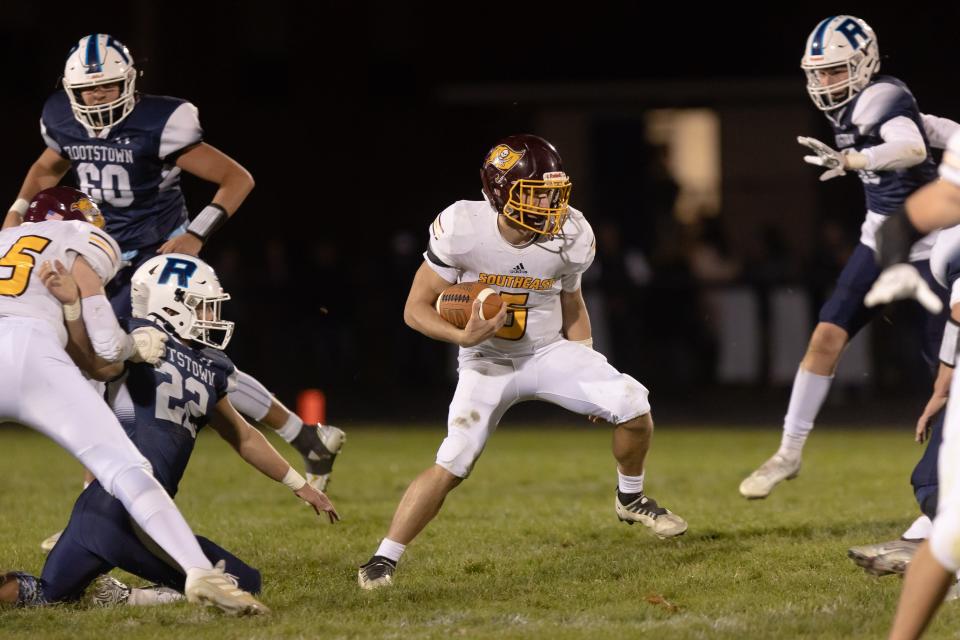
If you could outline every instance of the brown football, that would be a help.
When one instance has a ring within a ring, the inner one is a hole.
[[[481,318],[490,319],[499,312],[504,302],[495,290],[484,283],[474,282],[462,282],[449,287],[442,292],[436,302],[436,309],[443,319],[461,329],[465,327],[469,318],[474,300],[479,297],[482,302],[480,313]]]

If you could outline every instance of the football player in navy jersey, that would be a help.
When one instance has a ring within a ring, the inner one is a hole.
[[[144,327],[163,330],[168,336],[166,353],[158,365],[106,365],[90,373],[113,380],[107,386],[107,397],[124,430],[152,467],[153,474],[169,495],[174,497],[195,445],[196,433],[208,423],[252,466],[293,490],[294,494],[334,522],[340,518],[328,498],[308,483],[273,448],[262,434],[238,415],[227,396],[237,374],[229,358],[221,351],[231,339],[234,324],[220,318],[220,306],[230,296],[224,293],[213,270],[200,259],[184,254],[168,254],[147,260],[132,277],[133,317],[126,322],[132,330]],[[131,521],[122,504],[95,481],[78,497],[68,526],[50,553],[39,579],[20,572],[7,574],[6,581],[16,581],[19,589],[0,590],[0,601],[17,593],[19,604],[31,605],[76,600],[97,577],[117,567],[156,583],[157,587],[132,592],[113,580],[100,583],[95,599],[105,602],[125,601],[145,604],[176,599],[175,593],[183,592],[185,576]],[[198,536],[198,542],[209,560],[237,578],[240,589],[258,594],[261,584],[259,572],[209,540]],[[45,283],[64,305],[70,304],[79,292],[65,268],[58,262],[56,274],[47,274]]]
[[[834,131],[836,149],[813,138],[799,137],[798,142],[813,152],[803,160],[827,170],[819,177],[824,181],[855,170],[864,185],[867,213],[861,229],[860,241],[840,275],[835,291],[821,309],[818,322],[795,378],[778,451],[740,484],[740,493],[748,499],[765,498],[779,482],[799,475],[802,449],[829,390],[837,364],[848,341],[878,312],[864,305],[864,297],[881,272],[875,258],[877,230],[886,218],[898,210],[911,193],[936,178],[936,168],[930,153],[931,147],[944,148],[949,137],[960,125],[952,121],[920,113],[915,99],[902,80],[877,73],[880,61],[876,36],[870,26],[859,18],[843,15],[822,20],[808,37],[801,65],[807,76],[807,90],[815,105],[824,112]],[[936,235],[932,234],[914,242],[909,258],[939,297],[945,298],[945,291],[933,282],[928,259]],[[927,315],[923,329],[924,354],[933,366],[946,316],[942,313]],[[936,456],[925,456],[920,465],[929,464]]]
[[[4,219],[4,228],[20,223],[28,201],[40,190],[57,184],[72,169],[80,189],[98,202],[106,220],[108,233],[118,241],[126,264],[106,290],[119,319],[130,315],[130,278],[139,266],[157,254],[178,253],[197,255],[216,229],[235,213],[255,185],[252,177],[239,163],[204,141],[196,107],[183,99],[139,93],[135,91],[137,75],[132,56],[123,44],[107,34],[93,34],[82,38],[69,52],[62,81],[63,90],[53,93],[44,105],[40,125],[46,148],[29,170],[15,202]],[[240,371],[230,399],[243,414],[274,429],[303,455],[309,483],[324,491],[335,459],[345,439],[343,431],[328,425],[304,425],[300,418],[273,397],[262,383]],[[183,171],[219,185],[211,203],[190,220],[180,185],[180,175]]]

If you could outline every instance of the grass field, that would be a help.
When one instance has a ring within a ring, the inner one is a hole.
[[[181,604],[162,608],[97,610],[74,606],[0,612],[2,638],[229,638],[619,638],[644,636],[662,638],[884,638],[900,589],[898,578],[869,578],[844,557],[848,546],[896,537],[916,512],[906,478],[920,452],[908,432],[819,430],[811,439],[800,478],[781,487],[766,501],[745,502],[736,492],[739,480],[776,447],[778,432],[660,427],[647,472],[647,492],[690,521],[689,533],[676,541],[659,541],[641,527],[619,524],[612,509],[615,475],[606,431],[594,429],[524,429],[507,424],[495,435],[471,478],[453,493],[437,521],[412,545],[399,566],[394,589],[365,593],[356,586],[356,567],[371,555],[407,482],[431,461],[442,435],[439,429],[353,428],[329,491],[344,520],[334,527],[321,522],[287,490],[249,468],[214,434],[203,434],[177,501],[196,530],[215,540],[264,572],[263,600],[275,613],[263,619],[234,619]],[[38,541],[63,525],[80,483],[77,465],[46,438],[21,429],[0,429],[4,466],[0,488],[0,567],[40,572],[43,560]],[[944,606],[928,637],[949,637],[960,627],[960,602]],[[275,445],[286,455],[292,451],[281,442]]]

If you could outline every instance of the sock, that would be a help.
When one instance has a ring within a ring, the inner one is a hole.
[[[618,489],[620,493],[627,494],[633,494],[642,493],[645,473],[643,473],[638,476],[628,476],[621,473],[618,468]]]
[[[290,413],[285,423],[281,428],[276,430],[276,433],[288,443],[292,442],[300,433],[303,426],[302,420],[295,413]]]
[[[823,376],[806,371],[802,367],[798,369],[793,386],[787,413],[784,420],[783,433],[781,444],[778,454],[788,458],[796,458],[801,455],[803,447],[832,384],[833,376]]]
[[[185,599],[184,595],[170,588],[156,585],[144,588],[133,588],[127,600],[127,606],[150,606],[171,603],[181,601]]]
[[[900,539],[907,540],[923,540],[929,538],[932,528],[932,521],[925,515],[920,515],[902,535]]]
[[[397,563],[405,550],[405,545],[392,541],[385,537],[381,542],[375,554],[377,556],[385,557]]]

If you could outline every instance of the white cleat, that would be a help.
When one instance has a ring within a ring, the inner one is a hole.
[[[674,537],[684,534],[689,526],[684,519],[665,508],[659,506],[657,502],[643,493],[624,495],[617,490],[615,500],[615,511],[619,519],[629,525],[638,522],[651,529],[655,535],[662,539]]]
[[[859,566],[872,575],[880,576],[892,574],[904,574],[922,540],[904,540],[900,539],[881,543],[851,547],[846,554]]]
[[[49,553],[56,545],[63,533],[63,529],[45,539],[40,543],[40,547],[45,553]]]
[[[226,613],[233,615],[262,615],[270,613],[269,609],[257,600],[254,596],[238,587],[236,577],[224,572],[224,564],[222,560],[212,569],[205,569],[193,568],[187,571],[185,587],[185,594],[188,601],[195,604],[216,606]]]
[[[740,483],[739,491],[743,497],[750,499],[759,499],[766,498],[777,484],[785,480],[790,480],[798,476],[801,464],[800,456],[794,459],[784,457],[778,453],[774,455],[749,476]]]

